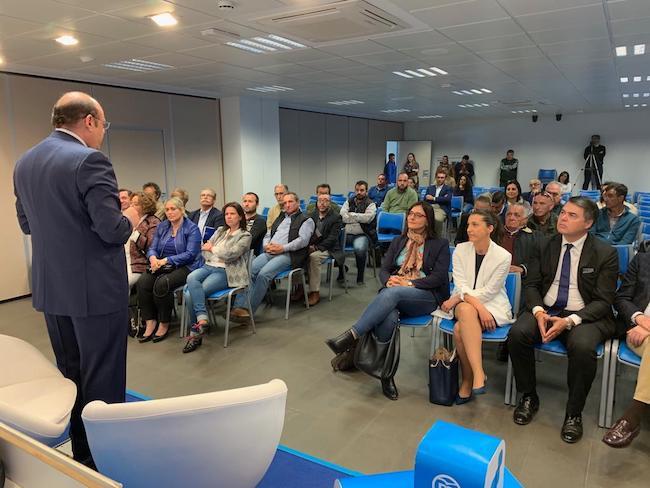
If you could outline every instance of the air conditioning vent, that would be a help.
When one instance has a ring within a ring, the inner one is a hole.
[[[333,2],[326,5],[317,7],[252,19],[267,30],[291,37],[318,43],[357,38],[364,38],[374,35],[397,32],[411,27],[408,22],[373,5],[363,0],[343,0]]]

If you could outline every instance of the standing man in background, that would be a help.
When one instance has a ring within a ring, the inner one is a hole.
[[[591,182],[593,189],[599,189],[603,181],[603,168],[604,158],[606,154],[606,150],[605,146],[600,144],[600,135],[595,134],[591,136],[590,144],[585,148],[583,156],[585,160],[584,181],[582,189],[587,190]]]
[[[77,398],[72,411],[70,431],[74,459],[90,467],[94,466],[81,417],[82,408],[94,399],[112,403],[125,402],[128,288],[124,245],[138,221],[136,210],[131,206],[121,213],[116,179],[111,163],[99,150],[109,124],[99,103],[83,92],[68,92],[58,100],[52,109],[52,123],[55,129],[49,136],[25,153],[15,165],[14,184],[18,220],[23,232],[31,235],[33,248],[32,281],[32,296],[35,309],[44,313],[48,331],[58,366],[63,375],[77,385]]]
[[[395,161],[395,154],[391,152],[388,156],[388,160],[384,167],[383,173],[385,176],[388,184],[396,184],[398,173],[397,165]]]
[[[502,159],[500,163],[500,181],[499,186],[505,188],[508,182],[513,180],[517,180],[518,159],[514,158],[514,149],[509,149],[506,154],[506,158]]]

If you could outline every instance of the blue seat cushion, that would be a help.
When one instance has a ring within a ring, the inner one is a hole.
[[[288,277],[289,273],[293,270],[290,269],[288,269],[279,273],[275,276],[275,279],[282,279]]]
[[[427,327],[432,321],[433,317],[429,314],[425,315],[415,316],[400,316],[400,325],[411,327]]]
[[[236,288],[227,288],[225,289],[216,291],[207,297],[209,299],[216,300],[221,298],[225,296],[231,291],[235,289]]]
[[[641,359],[636,353],[635,354],[623,340],[620,344],[618,352],[618,360],[626,364],[635,366],[640,368]]]
[[[387,233],[377,233],[377,235],[378,241],[383,242],[391,241],[399,234]]]
[[[562,342],[556,339],[548,343],[540,343],[535,345],[535,348],[539,350],[553,354],[558,355],[566,356],[567,352],[565,347]],[[603,356],[604,352],[604,345],[600,343],[596,349],[597,357],[599,358]]]
[[[487,342],[503,342],[506,340],[511,327],[512,326],[508,324],[497,328],[493,331],[484,331],[482,334],[482,339]],[[449,334],[453,334],[453,328],[455,324],[455,321],[450,319],[442,319],[439,326],[441,330],[445,333]]]

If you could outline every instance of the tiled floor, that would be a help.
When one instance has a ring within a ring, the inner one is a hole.
[[[332,355],[322,341],[349,327],[377,291],[377,285],[370,272],[364,288],[351,288],[349,296],[336,286],[333,302],[324,301],[307,311],[298,304],[292,305],[290,320],[283,320],[282,295],[278,295],[275,306],[258,310],[258,333],[253,336],[248,329],[239,328],[232,330],[230,347],[223,349],[223,328],[213,331],[198,351],[188,355],[180,354],[184,342],[176,336],[158,344],[129,341],[128,368],[128,388],[158,398],[247,386],[280,377],[287,383],[289,390],[286,418],[282,442],[288,446],[355,470],[371,473],[411,468],[418,441],[436,419],[443,419],[505,438],[507,464],[526,487],[650,487],[650,423],[630,448],[618,451],[609,448],[600,441],[604,431],[597,427],[597,410],[600,391],[600,370],[584,413],[585,438],[576,445],[567,445],[558,437],[564,413],[565,389],[565,361],[545,355],[538,369],[541,410],[531,425],[522,427],[512,423],[512,409],[502,404],[506,365],[495,360],[494,346],[485,346],[486,370],[490,378],[488,394],[463,406],[443,407],[428,403],[427,376],[427,357],[429,349],[429,330],[419,330],[412,339],[409,330],[403,330],[401,362],[396,380],[401,398],[394,403],[382,396],[378,381],[357,372],[349,374],[333,373],[328,365]],[[26,339],[52,358],[52,354],[42,316],[32,310],[29,299],[0,304],[0,332]],[[636,371],[621,367],[623,373],[619,380],[617,413],[632,395]]]

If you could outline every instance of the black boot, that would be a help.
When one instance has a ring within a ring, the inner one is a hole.
[[[393,376],[389,378],[381,378],[382,391],[384,395],[388,398],[392,400],[398,400],[398,391],[395,384]]]
[[[325,341],[328,346],[335,354],[339,354],[345,351],[351,347],[355,343],[356,339],[355,339],[351,329],[349,329],[333,339],[329,339]]]

